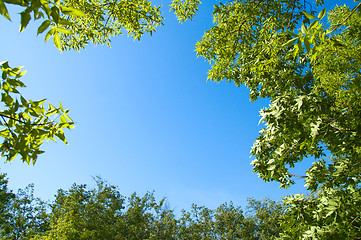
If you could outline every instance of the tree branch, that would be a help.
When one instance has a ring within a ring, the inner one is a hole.
[[[307,176],[303,175],[291,174],[293,173],[287,172],[290,176],[301,178],[307,178]]]
[[[14,139],[17,139],[17,136],[16,135],[12,130],[6,121],[3,115],[2,114],[0,115],[4,122],[10,132]]]
[[[0,115],[5,122],[6,123],[5,119],[4,118],[4,117],[10,119],[11,119],[20,123],[26,124],[27,122],[21,120],[10,116],[5,115],[0,113]],[[38,126],[47,125],[47,123],[37,124],[32,123],[29,125],[34,126]],[[52,120],[51,122],[53,122]]]

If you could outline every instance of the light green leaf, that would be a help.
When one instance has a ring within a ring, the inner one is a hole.
[[[60,108],[63,113],[64,111],[64,110],[60,101],[59,102],[59,108]]]
[[[314,21],[310,24],[309,29],[317,28],[319,20],[316,20]]]
[[[304,23],[302,23],[301,28],[301,32],[305,34],[307,33],[307,29]]]
[[[302,13],[309,19],[311,20],[316,18],[316,17],[304,11]]]
[[[70,30],[58,27],[55,28],[57,32],[62,32],[60,33],[71,35],[72,33]]]
[[[62,115],[61,114],[60,119],[62,123],[67,123],[67,122],[66,118]]]
[[[326,12],[326,8],[322,9],[318,15],[318,18],[321,19],[325,16]]]
[[[85,16],[85,14],[81,11],[77,9],[67,6],[60,6],[61,12],[65,14],[65,15],[78,16]]]
[[[293,46],[298,38],[294,38],[288,41],[282,46],[287,47]]]
[[[5,138],[9,136],[10,131],[6,128],[6,129],[1,130],[0,132],[0,136]]]
[[[50,30],[49,30],[46,35],[45,38],[45,43],[53,34],[54,36],[55,31],[56,32],[54,28]]]
[[[60,37],[58,33],[59,32],[55,32],[53,40],[55,46],[61,51],[61,42]]]

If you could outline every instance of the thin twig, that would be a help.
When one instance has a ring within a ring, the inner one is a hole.
[[[247,20],[247,16],[239,26],[238,30],[237,31],[237,35],[239,35],[243,26],[246,22]],[[233,48],[234,53],[236,48],[236,47],[239,40],[235,40]],[[262,1],[259,1],[255,7],[253,8],[257,8],[260,4]]]
[[[117,2],[117,0],[114,0],[114,2],[112,6],[112,11],[111,9],[110,14],[107,20],[106,21],[105,25],[106,27],[108,23],[112,14],[113,14],[114,9]]]
[[[0,114],[0,115],[4,120],[4,116],[6,118],[11,119],[18,122],[25,124],[28,122],[26,122],[21,120],[13,117],[2,114]],[[43,123],[39,124],[41,123],[37,124],[32,123],[29,125],[34,126],[48,125],[46,124],[48,123]],[[51,123],[53,122],[52,120]]]
[[[292,176],[300,178],[307,178],[307,176],[294,174],[287,172],[290,176]]]

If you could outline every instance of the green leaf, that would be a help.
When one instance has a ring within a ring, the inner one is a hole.
[[[305,34],[307,33],[307,29],[304,23],[302,23],[301,28],[301,32]]]
[[[60,101],[59,102],[59,108],[60,108],[63,113],[64,111],[64,110]]]
[[[55,31],[56,32],[54,28],[50,30],[49,30],[46,35],[45,38],[45,43],[53,34],[54,36]]]
[[[21,21],[20,28],[19,32],[21,32],[25,29],[29,22],[31,18],[30,13],[28,11],[24,11],[20,13],[21,17]]]
[[[286,42],[283,46],[288,47],[293,46],[298,38],[294,38]]]
[[[71,35],[72,33],[70,30],[58,27],[55,28],[57,32],[62,32],[60,33]]]
[[[21,96],[20,100],[21,98],[21,102],[23,106],[27,106],[28,105],[28,101],[27,103],[26,99]]]
[[[311,20],[316,18],[316,17],[304,11],[302,13],[309,19]]]
[[[298,39],[297,44],[299,52],[300,53],[304,52],[303,51],[302,42],[301,43],[300,39]]]
[[[307,52],[310,52],[311,47],[309,46],[311,45],[307,36],[304,38],[305,49],[306,47]]]
[[[59,32],[55,32],[53,40],[55,46],[61,51],[61,44],[60,37],[58,33]]]
[[[319,20],[316,20],[314,21],[310,24],[309,29],[312,29],[316,27],[317,28]]]
[[[65,26],[74,24],[72,22],[63,18],[60,18],[59,20],[59,24]]]
[[[293,37],[297,38],[299,36],[297,34],[290,31],[287,31],[287,33]]]
[[[49,6],[49,3],[43,3],[43,0],[41,4],[42,4],[42,9],[44,10],[48,17],[49,19],[51,16],[51,10]]]
[[[326,8],[322,9],[318,15],[318,18],[321,19],[325,16],[326,12]]]
[[[65,14],[65,15],[78,16],[85,16],[85,14],[81,11],[77,9],[67,6],[60,6],[61,12]]]
[[[43,33],[50,25],[51,21],[49,20],[45,20],[39,27],[37,31],[37,34]]]
[[[61,140],[65,143],[67,144],[67,141],[65,137],[63,132],[62,131],[55,134],[60,140]]]
[[[50,14],[56,24],[58,24],[58,22],[60,17],[59,13],[59,9],[55,6],[54,5],[51,9],[51,14]]]
[[[1,130],[0,132],[0,136],[6,138],[9,136],[10,131],[6,128],[6,129]]]
[[[0,0],[0,14],[2,15],[10,21],[11,21],[8,11],[3,0]]]

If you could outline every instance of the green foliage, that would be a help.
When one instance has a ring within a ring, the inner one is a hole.
[[[50,223],[50,230],[44,235],[42,239],[111,239],[116,235],[114,223],[118,221],[123,207],[124,198],[120,194],[113,186],[107,186],[101,179],[97,179],[97,188],[91,190],[87,190],[85,185],[73,185],[69,191],[60,190],[59,189],[54,202],[51,206]]]
[[[6,174],[0,174],[0,236],[5,236],[3,235],[7,234],[9,227],[10,229],[9,219],[11,216],[10,210],[11,202],[15,197],[15,193],[14,195],[7,187],[8,181],[6,178]]]
[[[278,181],[284,188],[294,183],[294,177],[301,177],[288,171],[305,159],[314,159],[314,163],[304,176],[307,188],[311,191],[312,197],[297,195],[284,199],[289,213],[283,222],[284,232],[281,238],[290,239],[361,239],[360,222],[360,207],[361,141],[361,82],[360,73],[361,65],[360,38],[361,26],[360,3],[351,10],[346,6],[338,6],[327,14],[329,27],[325,26],[321,20],[326,17],[326,8],[317,13],[307,11],[304,1],[280,1],[276,0],[268,1],[236,0],[215,6],[214,15],[215,26],[206,32],[202,40],[197,43],[197,53],[209,61],[212,66],[207,78],[216,81],[233,81],[237,85],[245,84],[250,90],[250,99],[267,98],[271,101],[269,107],[261,110],[260,114],[265,125],[255,143],[251,152],[255,158],[253,162],[254,169],[264,181]],[[317,1],[317,5],[322,5],[324,1]]]
[[[53,44],[60,50],[68,50],[73,49],[78,50],[85,47],[89,42],[96,44],[106,44],[110,46],[110,37],[121,35],[123,30],[135,39],[139,39],[146,33],[152,34],[158,26],[163,25],[163,18],[160,11],[160,6],[152,6],[151,1],[141,0],[126,1],[108,0],[64,0],[60,1],[56,0],[49,1],[41,0],[33,0],[29,1],[19,0],[0,0],[0,14],[9,19],[10,19],[5,3],[17,5],[22,8],[20,26],[20,32],[24,30],[31,19],[42,21],[37,31],[37,35],[46,32],[45,37],[45,42],[53,36]]]
[[[194,15],[195,15],[198,10],[198,5],[202,3],[201,2],[200,0],[173,0],[171,6],[170,4],[171,8],[170,10],[174,12],[180,22],[183,22],[189,19],[192,20]]]
[[[284,214],[284,210],[281,204],[267,199],[260,201],[252,199],[248,199],[248,205],[245,212],[239,207],[234,206],[233,203],[225,203],[221,205],[215,210],[211,210],[205,207],[200,207],[193,204],[190,212],[183,211],[180,221],[179,233],[180,239],[246,239],[250,240],[267,239],[276,239],[282,231],[278,222],[280,218]]]
[[[6,158],[6,161],[11,161],[19,154],[22,160],[30,164],[34,164],[39,154],[43,153],[39,146],[46,140],[51,139],[55,141],[55,136],[66,143],[63,129],[67,128],[69,129],[73,127],[73,122],[68,115],[69,110],[64,110],[59,102],[59,107],[55,107],[49,103],[48,109],[44,105],[45,99],[38,101],[26,100],[20,93],[18,89],[25,86],[23,82],[18,79],[25,74],[25,71],[21,71],[21,67],[15,68],[11,68],[7,62],[0,63],[2,74],[2,79],[0,84],[1,100],[4,109],[0,111],[0,135],[4,140],[0,146],[1,156]]]
[[[253,199],[248,200],[249,204],[245,211],[231,203],[224,203],[214,210],[193,205],[190,212],[183,210],[179,219],[167,205],[164,199],[156,201],[153,193],[146,193],[142,198],[134,194],[127,198],[121,195],[116,187],[108,184],[100,178],[96,178],[96,188],[89,189],[84,185],[75,184],[68,190],[59,189],[54,201],[48,205],[33,196],[33,185],[29,185],[25,190],[20,190],[16,196],[7,190],[7,179],[0,183],[3,190],[0,194],[7,193],[8,199],[0,198],[3,208],[0,216],[3,221],[0,227],[0,239],[7,239],[86,239],[117,239],[121,240],[156,239],[244,239],[252,240],[267,239],[275,239],[283,232],[278,222],[284,214],[284,208],[282,204],[268,199],[257,201]]]
[[[35,236],[40,235],[48,229],[48,224],[47,205],[42,201],[38,198],[35,198],[33,192],[34,192],[34,188],[33,184],[27,186],[24,190],[20,189],[14,198],[13,198],[9,207],[9,216],[7,220],[6,224],[1,235],[2,239],[29,239]]]
[[[141,198],[134,194],[128,198],[123,197],[119,192],[116,187],[105,183],[102,179],[96,178],[97,187],[89,190],[87,189],[86,185],[78,185],[74,184],[69,191],[59,190],[55,200],[51,207],[51,212],[49,216],[50,222],[50,229],[43,236],[39,236],[35,239],[108,239],[170,239],[174,233],[176,224],[172,211],[168,210],[164,208],[164,199],[158,203],[155,199],[152,193],[147,193]]]

